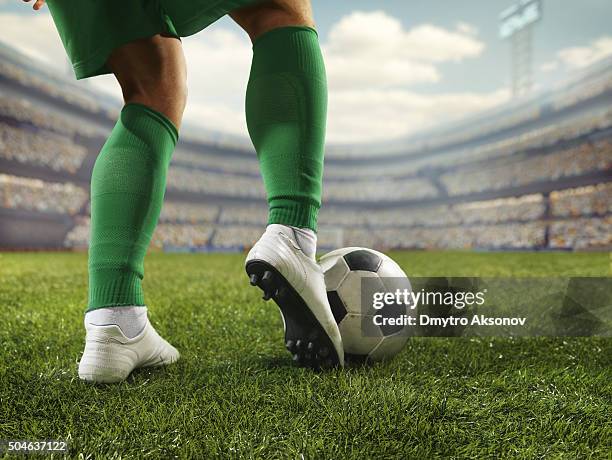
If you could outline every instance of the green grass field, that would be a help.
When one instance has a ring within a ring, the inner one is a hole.
[[[0,439],[68,439],[71,456],[90,458],[361,458],[508,457],[531,458],[610,458],[612,454],[612,341],[601,338],[538,338],[524,339],[414,338],[396,359],[376,366],[318,373],[294,367],[283,345],[281,319],[274,304],[260,301],[260,291],[249,286],[242,267],[243,255],[204,255],[152,254],[147,258],[145,288],[152,323],[183,354],[180,362],[168,368],[136,371],[125,383],[112,386],[94,386],[80,382],[76,372],[84,337],[82,319],[86,295],[86,256],[82,254],[0,254]],[[408,252],[391,254],[410,276],[580,275],[610,276],[610,253],[548,254],[437,252]]]

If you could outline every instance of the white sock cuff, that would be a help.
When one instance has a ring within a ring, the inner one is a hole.
[[[317,235],[313,230],[308,228],[304,228],[290,227],[293,231],[296,241],[306,256],[314,259],[316,254],[317,240]]]
[[[128,338],[133,338],[140,334],[146,325],[147,321],[147,306],[119,306],[117,307],[109,307],[96,309],[86,313],[85,318],[85,323],[99,326],[104,325],[115,325],[119,326],[123,333]]]

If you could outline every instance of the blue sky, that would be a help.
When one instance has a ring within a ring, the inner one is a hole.
[[[313,0],[313,6],[327,66],[330,91],[328,138],[331,142],[357,142],[382,141],[401,136],[505,103],[509,100],[510,44],[498,39],[498,14],[514,2],[502,0],[443,1],[347,0]],[[223,19],[204,32],[183,41],[188,62],[190,98],[186,114],[186,120],[214,129],[239,134],[246,134],[243,111],[244,92],[250,60],[250,46],[244,34],[229,19]],[[612,0],[543,0],[543,18],[534,29],[534,66],[536,87],[541,88],[612,54]],[[29,55],[63,71],[67,68],[62,49],[47,12],[35,13],[19,0],[0,0],[0,40],[7,41]],[[111,76],[81,83],[93,85],[118,97],[120,93]]]

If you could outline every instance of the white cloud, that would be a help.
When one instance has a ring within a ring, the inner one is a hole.
[[[458,61],[468,57],[478,56],[484,48],[484,44],[467,33],[459,31],[450,31],[431,24],[423,24],[408,30],[404,29],[399,20],[382,11],[366,12],[356,11],[344,17],[330,29],[327,49],[328,53],[345,53],[349,55],[366,56],[376,53],[380,56],[396,59],[409,59],[426,62]]]
[[[451,31],[429,24],[423,24],[406,31],[400,22],[382,11],[366,12],[356,11],[344,17],[331,28],[328,40],[324,45],[330,88],[350,88],[395,87],[421,83],[434,83],[440,81],[441,75],[434,64],[449,61],[458,61],[479,55],[484,48],[484,44],[473,37],[474,30],[465,31],[465,24],[462,30]]]
[[[509,100],[511,94],[507,88],[489,93],[470,93],[422,94],[400,89],[371,89],[363,91],[346,91],[330,94],[330,104],[328,124],[329,139],[341,143],[388,141],[395,137],[404,136],[435,125],[459,119],[467,115],[491,108]]]
[[[555,60],[550,60],[552,61],[547,61],[543,63],[539,67],[541,71],[546,72],[550,72],[558,69],[559,65],[559,62]]]
[[[367,89],[373,87],[381,87],[390,88],[410,85],[420,83],[435,83],[441,80],[441,76],[437,68],[431,64],[403,59],[388,59],[373,52],[369,57],[356,55],[349,56],[342,53],[325,53],[325,58],[329,85],[332,91],[350,88],[358,88]]]
[[[573,69],[577,69],[586,67],[600,60],[612,55],[612,37],[608,36],[604,36],[591,42],[588,46],[576,47],[571,47],[561,50],[557,54],[558,58],[566,67]]]

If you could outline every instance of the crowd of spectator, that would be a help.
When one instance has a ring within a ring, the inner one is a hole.
[[[66,171],[74,174],[81,166],[88,153],[86,148],[75,143],[67,137],[47,131],[35,131],[28,129],[17,128],[0,121],[0,157],[9,160],[17,161],[21,163],[42,166],[57,171]]]
[[[62,183],[48,182],[36,179],[0,174],[0,207],[6,208],[73,215],[80,211],[88,198],[88,191],[76,185],[66,182]]]
[[[478,167],[461,169],[441,175],[441,180],[450,195],[462,195],[477,192],[522,186],[533,182],[555,180],[562,178],[580,175],[595,171],[602,171],[609,170],[612,166],[612,142],[609,138],[596,141],[581,143],[575,146],[563,148],[546,154],[523,155],[516,157],[498,160]]]
[[[75,216],[74,225],[65,236],[64,241],[64,246],[67,248],[83,250],[87,249],[90,237],[90,216]]]
[[[161,222],[199,223],[206,222],[214,222],[218,219],[220,211],[220,206],[196,203],[188,203],[166,200],[163,205],[161,212],[160,219]]]
[[[234,197],[265,198],[263,183],[259,180],[254,180],[253,177],[213,172],[187,168],[178,166],[174,166],[169,169],[167,180],[168,188],[176,190],[217,195],[233,196]]]
[[[259,205],[225,206],[222,208],[219,221],[224,224],[248,224],[261,225],[266,223],[268,211],[266,203],[265,202]]]
[[[456,213],[459,217],[460,223],[469,225],[476,223],[497,223],[507,221],[532,221],[541,218],[545,212],[545,201],[541,194],[524,195],[517,198],[513,197],[484,201],[465,203],[452,206],[452,212]]]
[[[387,202],[389,201],[412,200],[435,197],[439,194],[436,188],[428,179],[414,178],[398,179],[387,178],[387,179],[364,180],[345,182],[324,182],[323,195],[324,199],[335,201]]]
[[[508,198],[464,203],[453,205],[446,205],[422,208],[413,208],[406,210],[392,209],[377,213],[370,214],[368,223],[372,226],[384,225],[389,226],[415,226],[436,227],[452,225],[464,225],[498,223],[508,221],[529,221],[538,219],[544,214],[545,204],[541,193],[514,198]]]
[[[348,246],[363,246],[383,249],[428,248],[454,249],[489,248],[493,249],[508,248],[531,248],[543,246],[545,239],[545,229],[546,225],[542,222],[532,222],[530,223],[509,223],[498,225],[455,226],[431,228],[420,227],[410,228],[384,228],[375,230],[362,228],[346,229],[343,234],[343,245]]]
[[[545,211],[545,202],[541,193],[517,197],[464,203],[453,205],[436,205],[424,207],[409,207],[378,209],[350,209],[339,207],[323,207],[320,216],[320,222],[325,225],[336,226],[366,226],[374,228],[381,227],[413,227],[417,226],[436,227],[461,224],[466,225],[481,223],[498,223],[506,221],[531,221],[542,217]]]
[[[240,157],[231,157],[221,154],[207,151],[204,145],[201,152],[197,152],[184,148],[179,144],[173,155],[172,160],[173,164],[179,166],[190,166],[198,168],[231,173],[244,174],[248,174],[252,176],[259,176],[259,166],[255,152],[254,150],[251,155],[246,154]]]
[[[264,226],[246,226],[228,225],[226,226],[218,227],[213,237],[212,242],[213,246],[220,249],[249,248],[256,242],[263,232]]]
[[[189,248],[200,247],[208,245],[213,231],[213,227],[203,224],[180,224],[161,223],[157,227],[154,233],[151,243],[153,247],[163,248],[172,247],[182,247]]]
[[[395,208],[383,210],[350,209],[339,207],[324,207],[320,215],[319,225],[320,246],[324,248],[355,245],[385,249],[396,248],[487,248],[526,249],[546,246],[546,228],[550,234],[549,248],[569,248],[574,244],[581,248],[610,246],[611,201],[612,184],[605,184],[553,192],[550,196],[551,215],[546,215],[546,198],[541,194],[526,195],[521,197],[417,208]],[[166,248],[211,246],[219,249],[248,248],[257,240],[266,224],[267,211],[265,206],[225,204],[221,205],[191,204],[169,201],[164,204],[159,225],[152,245]],[[87,243],[89,219],[82,221],[67,235],[66,246],[83,248]],[[575,218],[575,216],[602,215],[594,218]]]
[[[583,249],[608,248],[612,247],[612,216],[609,215],[605,217],[569,219],[552,222],[550,226],[550,247],[555,249],[559,248],[570,249]]]
[[[519,134],[506,137],[502,139],[475,146],[469,146],[439,154],[415,160],[413,166],[418,170],[424,168],[454,169],[460,166],[480,161],[488,161],[492,159],[507,157],[525,152],[535,153],[539,150],[554,148],[558,150],[564,148],[564,144],[582,136],[588,135],[599,130],[604,130],[612,127],[612,110],[608,110],[578,117],[532,129],[528,129]]]
[[[106,129],[86,123],[81,119],[77,120],[73,118],[69,118],[66,114],[59,111],[46,109],[39,105],[37,106],[30,100],[9,95],[0,91],[0,117],[4,117],[20,123],[29,125],[46,130],[66,135],[72,137],[77,133],[86,137],[90,137],[98,133],[106,132]]]
[[[515,222],[494,225],[454,226],[431,228],[420,227],[408,228],[383,228],[374,230],[361,227],[346,228],[339,232],[321,228],[319,242],[319,247],[329,249],[341,246],[358,246],[382,249],[473,249],[477,248],[498,249],[529,249],[546,247],[546,227],[550,229],[549,249],[582,249],[612,246],[612,216],[598,218],[583,218],[574,220],[538,221],[525,223]],[[170,249],[212,247],[218,249],[245,249],[251,247],[263,232],[263,226],[206,224],[182,224],[160,223],[155,231],[152,242],[153,247]],[[66,235],[65,246],[75,248],[87,248],[89,233],[89,219],[78,221],[77,225]]]
[[[589,186],[552,192],[550,196],[551,212],[554,216],[568,217],[612,214],[612,183],[603,183]]]

